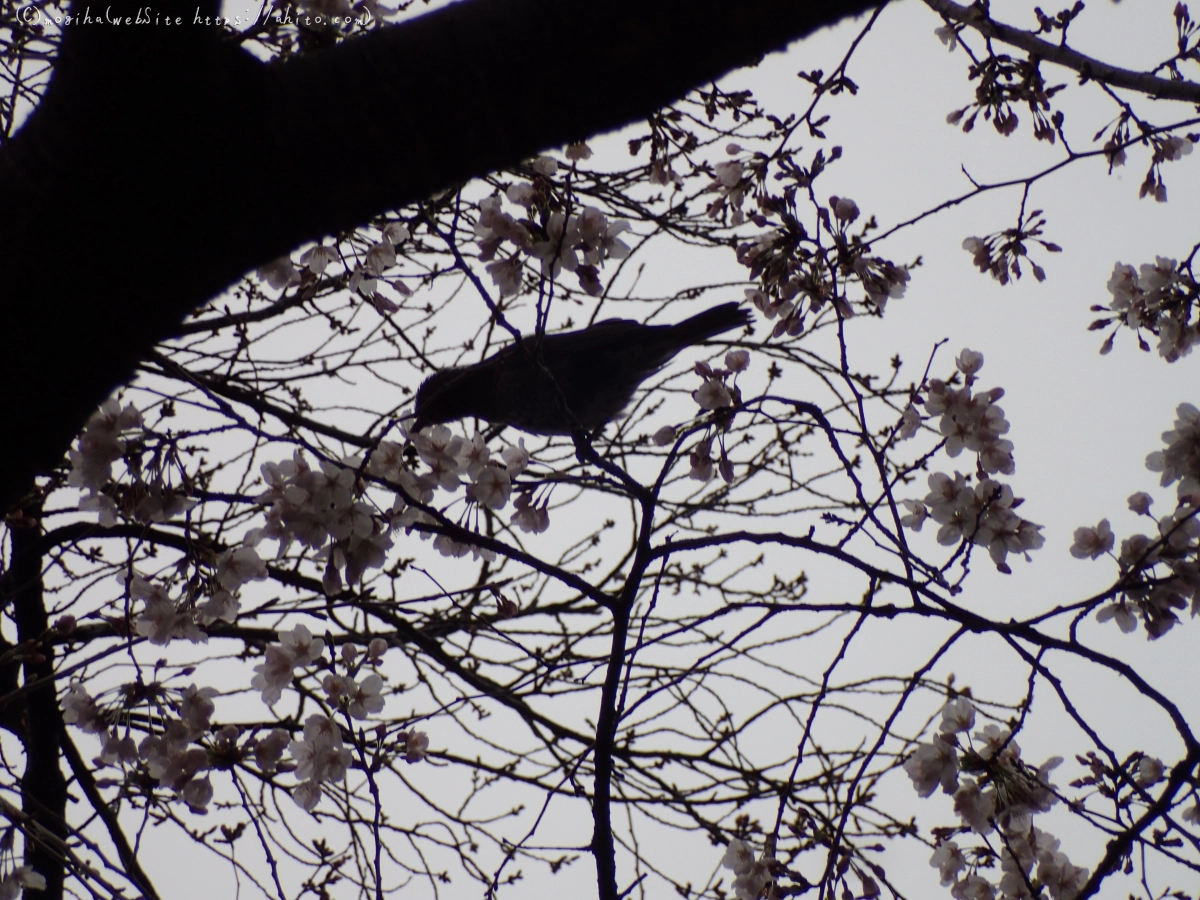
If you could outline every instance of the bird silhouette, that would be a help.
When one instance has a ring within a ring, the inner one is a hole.
[[[429,376],[417,390],[413,433],[428,425],[475,417],[496,425],[507,425],[532,434],[571,435],[577,429],[594,434],[624,410],[639,385],[687,347],[733,329],[750,325],[750,313],[733,302],[719,305],[673,325],[646,325],[630,319],[607,319],[580,330],[543,336],[540,341],[529,335],[476,364],[442,370]]]

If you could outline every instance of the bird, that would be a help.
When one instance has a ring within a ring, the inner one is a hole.
[[[628,319],[608,319],[579,330],[537,337],[526,336],[480,362],[439,371],[426,378],[416,393],[414,420],[408,429],[413,435],[426,426],[472,417],[538,435],[574,435],[579,428],[586,434],[597,434],[625,409],[639,385],[687,347],[736,328],[747,327],[751,320],[749,311],[730,301],[672,325],[649,325]]]

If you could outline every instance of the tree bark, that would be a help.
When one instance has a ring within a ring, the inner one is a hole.
[[[38,521],[36,527],[11,527],[11,566],[0,581],[0,606],[9,607],[17,628],[18,645],[24,657],[23,674],[24,685],[28,688],[18,706],[21,739],[24,747],[26,762],[21,784],[23,814],[37,836],[31,836],[30,828],[25,829],[25,862],[46,879],[46,888],[41,896],[53,900],[62,897],[65,872],[63,852],[68,831],[65,818],[67,794],[66,781],[60,766],[60,739],[64,725],[55,690],[53,664],[54,649],[51,641],[43,641],[49,627],[42,582],[42,557],[38,547],[41,529]],[[40,509],[25,511],[32,518],[40,515]]]

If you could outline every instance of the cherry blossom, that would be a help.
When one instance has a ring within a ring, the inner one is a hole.
[[[108,724],[107,716],[99,709],[96,703],[79,682],[73,681],[68,692],[62,696],[61,701],[64,722],[75,725],[86,733],[98,734],[106,731]]]
[[[1146,468],[1154,472],[1161,472],[1160,484],[1165,487],[1179,480],[1177,491],[1180,499],[1200,494],[1200,409],[1190,403],[1181,403],[1177,408],[1174,429],[1163,433],[1162,439],[1167,446],[1165,450],[1155,451],[1146,457]]]
[[[732,884],[736,897],[740,900],[756,900],[768,886],[773,883],[769,862],[765,860],[756,860],[748,871],[737,875]]]
[[[255,743],[254,748],[254,758],[261,771],[267,774],[273,773],[287,748],[291,738],[286,730],[279,728],[274,728],[266,736]]]
[[[835,196],[830,196],[830,205],[836,218],[842,223],[849,224],[856,220],[861,213],[854,201],[848,198],[842,198]]]
[[[954,810],[960,817],[975,833],[986,836],[993,831],[992,818],[996,811],[996,796],[994,790],[983,791],[973,778],[965,777],[954,793]]]
[[[306,811],[310,811],[316,807],[322,795],[322,790],[319,782],[309,780],[301,783],[292,789],[291,797],[298,806]]]
[[[752,868],[755,856],[752,848],[745,842],[737,838],[732,838],[727,846],[721,865],[732,870],[738,875],[748,872]]]
[[[433,547],[443,556],[453,558],[460,558],[467,555],[471,549],[470,545],[459,541],[445,534],[439,534],[434,538]]]
[[[211,687],[198,688],[194,683],[183,692],[179,707],[180,719],[186,727],[188,740],[195,740],[210,730],[211,724],[210,719],[216,708],[211,698],[217,695],[216,689]]]
[[[739,372],[744,371],[749,368],[750,358],[749,351],[740,349],[728,351],[724,358],[725,366],[732,372]]]
[[[505,468],[494,465],[489,465],[482,468],[473,484],[468,486],[468,496],[490,509],[498,510],[507,505],[512,488],[508,472]]]
[[[938,844],[930,860],[930,865],[938,869],[942,886],[948,886],[957,880],[958,875],[967,865],[966,859],[957,843],[952,840],[945,840]]]
[[[972,874],[957,882],[951,890],[951,895],[957,900],[995,900],[995,889],[992,884],[980,876]]]
[[[302,738],[290,741],[289,750],[297,764],[295,774],[299,780],[310,780],[317,783],[328,781],[339,781],[344,778],[353,758],[350,750],[344,747],[341,730],[332,720],[322,714],[313,714],[306,719]]]
[[[527,182],[517,182],[509,186],[505,191],[505,195],[508,200],[515,205],[524,206],[532,205],[537,193],[533,185]]]
[[[300,263],[313,274],[318,276],[322,274],[329,264],[337,261],[338,257],[335,248],[324,245],[317,245],[305,251],[300,257]]]
[[[47,884],[45,878],[28,865],[22,865],[14,868],[0,879],[0,900],[17,900],[24,890],[28,890],[41,892],[46,890]]]
[[[204,813],[207,806],[213,797],[213,787],[208,776],[194,778],[187,783],[180,792],[180,797],[193,813]]]
[[[197,618],[202,625],[208,626],[219,620],[228,623],[234,623],[240,610],[240,604],[235,595],[225,590],[217,590],[212,596],[197,605]]]
[[[689,455],[689,463],[690,467],[689,478],[703,482],[708,482],[713,478],[714,466],[711,454],[711,441],[704,441],[696,446]]]
[[[586,160],[592,158],[593,152],[586,142],[579,142],[568,145],[564,153],[568,160],[575,161]]]
[[[946,704],[941,713],[942,721],[940,730],[942,734],[951,734],[969,731],[975,724],[975,707],[967,697],[958,697]]]
[[[279,290],[298,282],[300,277],[289,256],[283,256],[256,269],[256,277],[273,289]]]
[[[1136,784],[1141,787],[1147,787],[1162,780],[1165,767],[1161,759],[1144,755],[1139,761],[1136,774],[1134,779]]]
[[[72,470],[68,478],[68,485],[98,492],[108,483],[112,476],[112,463],[125,453],[126,443],[122,436],[126,432],[143,429],[143,424],[140,412],[130,404],[122,408],[117,398],[110,398],[98,411],[92,414],[78,440],[76,448],[69,451],[68,456],[72,464]]]
[[[953,793],[957,788],[958,752],[955,746],[936,734],[930,742],[918,744],[917,749],[904,764],[905,771],[911,779],[918,794],[923,797],[929,797],[940,784],[944,793]]]
[[[451,491],[457,490],[461,483],[458,477],[462,466],[461,460],[466,444],[465,439],[455,434],[445,425],[434,425],[424,429],[413,438],[416,449],[421,458],[430,468],[430,476],[440,488]]]
[[[1148,515],[1150,506],[1153,502],[1153,498],[1148,493],[1142,492],[1138,492],[1128,497],[1128,506],[1130,510],[1140,515]]]
[[[544,500],[540,505],[534,504],[532,492],[521,492],[513,503],[516,510],[510,521],[522,531],[528,533],[541,533],[547,530],[549,526],[549,519],[547,506],[548,501]]]
[[[391,221],[383,229],[382,234],[385,240],[394,245],[399,244],[409,239],[411,235],[409,229],[405,223],[400,221]]]
[[[912,403],[910,403],[904,408],[896,435],[897,441],[902,441],[907,440],[915,436],[921,424],[922,420],[921,416]]]
[[[245,546],[225,551],[217,558],[217,579],[227,591],[236,591],[246,582],[266,579],[268,574],[266,566],[253,547]]]
[[[323,689],[330,703],[337,705],[354,691],[354,679],[349,676],[330,673],[325,676],[322,682]]]
[[[569,216],[562,212],[555,212],[550,215],[546,223],[546,239],[534,243],[529,252],[535,258],[541,261],[542,277],[557,278],[561,270],[575,271],[580,263],[576,248],[581,242],[577,217],[573,215]]]
[[[655,445],[661,447],[673,444],[677,436],[675,428],[671,426],[664,426],[655,432],[653,439]]]
[[[557,174],[558,162],[554,158],[547,155],[542,155],[532,161],[531,166],[535,172],[541,175],[549,177]]]
[[[1193,148],[1193,144],[1191,140],[1186,137],[1182,137],[1174,135],[1170,135],[1164,139],[1161,145],[1161,151],[1164,159],[1174,161],[1180,160],[1182,157],[1191,153]]]
[[[314,638],[308,628],[302,622],[289,631],[282,631],[278,632],[281,642],[291,655],[295,665],[300,666],[308,665],[321,659],[324,653],[325,647],[324,641],[319,638]]]
[[[358,685],[351,681],[352,688],[348,693],[348,712],[354,719],[364,719],[369,715],[378,713],[383,709],[384,700],[381,694],[384,684],[382,678],[376,674],[370,674]]]
[[[131,598],[144,600],[145,606],[135,620],[135,632],[153,644],[166,646],[175,638],[182,638],[194,642],[206,642],[208,635],[195,623],[195,610],[180,606],[168,594],[164,586],[149,582],[136,574],[129,580],[129,590]],[[119,580],[124,582],[126,576],[122,575]]]
[[[109,765],[114,765],[119,763],[123,766],[137,761],[138,757],[137,745],[128,733],[123,738],[115,729],[106,733],[102,742],[100,757],[101,761]]]
[[[324,640],[313,638],[305,625],[299,624],[291,630],[278,632],[282,643],[267,645],[264,654],[264,662],[255,667],[255,674],[251,682],[253,688],[260,691],[264,703],[271,707],[281,699],[283,688],[291,683],[294,667],[310,664],[321,658],[324,651]]]
[[[530,458],[529,452],[525,447],[523,436],[519,441],[518,445],[507,447],[500,453],[506,467],[509,471],[510,477],[515,477],[523,472],[527,468]]]
[[[902,500],[901,504],[908,512],[899,519],[903,526],[917,532],[921,531],[922,526],[929,515],[929,509],[923,502],[914,500]]]
[[[1123,603],[1112,603],[1098,610],[1096,617],[1098,621],[1103,622],[1114,619],[1123,633],[1133,633],[1137,627],[1137,619],[1134,613]]]
[[[708,378],[701,387],[692,394],[693,398],[702,409],[711,410],[732,406],[732,396],[727,388],[718,380],[714,378]]]
[[[966,376],[971,377],[977,374],[982,367],[984,362],[984,354],[964,348],[956,359],[956,368]]]
[[[365,254],[362,267],[365,272],[373,276],[379,276],[387,269],[396,264],[396,256],[394,247],[390,241],[384,240],[370,247]]]
[[[397,740],[403,744],[406,761],[410,763],[420,762],[426,758],[429,744],[428,736],[423,731],[402,731],[397,734]]]
[[[1112,550],[1116,542],[1107,519],[1102,519],[1096,527],[1082,527],[1075,530],[1074,535],[1074,542],[1070,550],[1071,555],[1080,559],[1088,558],[1096,559]]]
[[[509,257],[492,261],[485,266],[486,271],[498,289],[501,299],[519,294],[522,286],[524,270],[520,255],[514,255]]]

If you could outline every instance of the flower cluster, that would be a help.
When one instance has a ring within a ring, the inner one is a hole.
[[[353,760],[349,750],[343,746],[341,729],[327,715],[317,714],[306,719],[302,737],[293,741],[287,731],[279,727],[258,738],[253,734],[238,747],[241,730],[232,724],[213,730],[216,689],[192,685],[183,690],[170,690],[160,684],[123,686],[121,710],[105,710],[75,681],[61,699],[65,722],[102,738],[101,763],[115,766],[142,765],[147,774],[197,814],[203,814],[214,796],[208,770],[239,764],[252,756],[264,775],[294,770],[300,782],[293,790],[293,797],[305,810],[311,810],[320,799],[322,783],[340,780]],[[373,673],[358,681],[354,678],[364,663],[376,666],[387,652],[387,640],[375,637],[367,646],[365,656],[355,645],[343,645],[339,658],[347,673],[328,673],[321,684],[331,705],[360,720],[383,709],[383,678]],[[267,662],[257,668],[253,686],[262,690],[265,702],[273,703],[291,678],[293,668],[319,661],[325,645],[301,625],[280,634],[281,642],[267,647]],[[167,707],[174,715],[160,716],[161,727],[136,744],[128,731],[113,726],[133,705],[147,701],[160,713]],[[428,739],[423,732],[401,732],[397,744],[409,763],[421,760],[427,752]],[[293,759],[283,762],[284,751],[289,751]]]
[[[396,741],[403,748],[406,762],[413,763],[419,762],[427,758],[429,739],[425,732],[419,731],[402,731],[397,734]]]
[[[68,692],[62,696],[61,701],[64,722],[78,727],[86,733],[98,734],[105,731],[108,726],[108,715],[100,709],[95,700],[87,692],[80,682],[72,681]]]
[[[975,726],[976,710],[969,699],[960,696],[944,706],[939,731],[930,742],[922,743],[903,765],[919,795],[928,798],[938,786],[953,797],[954,808],[965,827],[984,837],[998,829],[1002,834],[1001,875],[998,885],[985,878],[990,849],[966,854],[955,841],[941,840],[930,861],[957,900],[1028,900],[1034,879],[1044,886],[1053,900],[1072,900],[1087,881],[1088,870],[1072,865],[1055,837],[1033,826],[1033,815],[1048,811],[1058,798],[1048,780],[1048,773],[1063,761],[1055,756],[1034,770],[1020,759],[1020,750],[1008,729],[990,723],[974,733],[963,747],[959,738]]]
[[[174,448],[166,440],[152,453],[150,471],[144,471],[142,458],[153,435],[146,430],[141,412],[131,404],[122,408],[116,398],[111,398],[89,420],[75,447],[67,453],[73,469],[68,477],[68,485],[89,491],[79,504],[79,510],[97,513],[101,525],[115,526],[119,514],[143,523],[168,521],[191,510],[199,502],[185,497],[187,490],[167,484],[165,460],[174,458]],[[125,458],[126,473],[132,480],[132,484],[112,485],[114,461]]]
[[[1140,617],[1151,640],[1162,636],[1178,622],[1177,611],[1190,607],[1193,617],[1200,611],[1200,521],[1197,517],[1200,506],[1200,409],[1189,403],[1179,404],[1174,429],[1161,435],[1166,447],[1147,456],[1146,469],[1160,473],[1163,487],[1177,483],[1178,506],[1175,511],[1157,519],[1157,537],[1137,533],[1123,540],[1117,558],[1122,574],[1123,591],[1117,600],[1097,610],[1098,621],[1114,621],[1125,634],[1135,632]],[[1112,550],[1116,541],[1106,518],[1094,527],[1076,528],[1071,552],[1075,557],[1096,559]],[[1151,498],[1142,491],[1129,497],[1129,508],[1140,515],[1150,516]]]
[[[530,458],[522,437],[517,445],[506,447],[495,459],[481,434],[469,439],[455,434],[446,425],[433,425],[409,436],[421,460],[429,467],[429,471],[418,474],[407,468],[401,445],[384,441],[372,455],[367,472],[399,485],[412,501],[424,505],[431,503],[438,488],[452,493],[463,486],[463,477],[467,479],[465,497],[479,506],[495,511],[505,508],[512,494],[512,480],[526,470]],[[531,518],[530,495],[521,492],[514,502],[513,524],[527,532],[544,531],[549,524],[544,505],[539,515]],[[411,527],[416,524],[435,524],[435,519],[399,495],[388,517],[392,527]],[[433,544],[443,555],[457,557],[473,551],[477,556],[494,557],[490,552],[453,539],[446,535],[438,535]]]
[[[313,714],[306,719],[302,737],[289,743],[289,750],[296,763],[295,775],[301,782],[292,791],[292,797],[296,804],[307,811],[311,811],[321,799],[323,783],[340,781],[344,778],[353,758],[350,750],[344,746],[341,729],[332,719],[322,714]]]
[[[765,857],[757,859],[751,846],[740,839],[734,838],[728,843],[721,865],[734,871],[735,876],[732,887],[738,900],[754,900],[760,896],[764,889],[774,883],[773,867],[775,860]]]
[[[115,505],[111,499],[99,493],[112,478],[112,463],[123,456],[126,448],[124,433],[143,429],[142,415],[133,405],[127,405],[122,409],[117,398],[110,398],[97,412],[92,414],[77,442],[77,446],[67,453],[73,469],[68,478],[68,485],[90,491],[90,496],[81,503],[81,509],[94,509],[100,512],[103,524],[113,524],[115,520]]]
[[[294,668],[311,665],[321,659],[325,649],[325,641],[314,637],[305,625],[299,624],[289,631],[278,631],[280,642],[269,644],[265,650],[265,661],[256,667],[251,686],[260,691],[263,702],[271,707],[280,700],[283,688],[291,684]]]
[[[965,378],[965,386],[958,390],[938,379],[930,380],[923,405],[930,415],[939,416],[938,429],[946,439],[945,450],[954,459],[965,449],[977,453],[980,471],[990,474],[1012,474],[1015,470],[1012,442],[1000,437],[1010,429],[1002,408],[995,404],[1004,394],[1002,387],[972,394],[976,374],[983,366],[983,355],[965,348],[956,359],[956,366]]]
[[[101,735],[102,748],[99,757],[102,764],[123,766],[141,763],[148,775],[186,804],[192,812],[203,815],[213,795],[212,783],[206,773],[213,763],[211,753],[199,744],[212,729],[211,718],[216,708],[212,700],[217,693],[214,688],[192,686],[180,691],[170,691],[157,684],[149,687],[128,685],[123,689],[127,698],[150,698],[160,707],[165,704],[177,715],[164,717],[161,732],[148,735],[136,745],[127,728],[123,736],[118,728],[109,726],[116,716],[101,709],[94,699],[77,683],[73,683],[69,692],[62,698],[64,721],[86,732]],[[224,733],[224,740],[236,739],[237,728],[226,726],[234,733]]]
[[[1185,508],[1158,520],[1159,538],[1137,533],[1123,540],[1117,559],[1123,574],[1122,582],[1129,585],[1124,589],[1118,600],[1099,609],[1096,615],[1099,621],[1115,621],[1124,633],[1135,632],[1139,615],[1151,639],[1161,637],[1178,622],[1176,611],[1188,608],[1190,602],[1193,616],[1200,612],[1200,525],[1194,512]],[[1165,573],[1156,571],[1159,567],[1165,568]]]
[[[1117,330],[1123,326],[1139,333],[1139,346],[1148,351],[1150,346],[1140,337],[1140,330],[1145,329],[1158,337],[1158,351],[1160,356],[1169,362],[1174,362],[1190,353],[1193,346],[1200,342],[1200,321],[1191,321],[1200,287],[1173,259],[1158,256],[1153,264],[1142,264],[1136,271],[1133,266],[1117,262],[1106,287],[1113,298],[1108,307],[1092,306],[1093,311],[1104,311],[1112,314],[1091,323],[1090,330],[1099,330],[1111,325],[1115,326],[1101,347],[1101,354],[1111,352]]]
[[[352,269],[346,264],[346,272],[350,274],[345,285],[350,292],[358,293],[367,299],[381,312],[396,312],[399,306],[379,292],[379,276],[397,264],[396,247],[410,238],[410,231],[403,221],[391,221],[379,229],[379,240],[368,246]],[[301,254],[298,268],[289,255],[281,257],[258,268],[255,273],[257,278],[274,290],[282,290],[296,284],[308,286],[326,271],[329,266],[342,258],[337,246],[318,244],[307,249]],[[387,283],[404,297],[412,291],[399,279]]]
[[[806,315],[818,313],[831,301],[843,317],[854,316],[854,311],[843,291],[839,291],[836,275],[860,282],[866,293],[865,304],[882,314],[888,299],[904,297],[911,276],[907,268],[880,257],[867,255],[868,247],[861,238],[848,234],[848,226],[860,216],[860,210],[850,198],[830,196],[828,209],[820,209],[820,220],[832,236],[837,255],[834,261],[826,261],[817,245],[811,250],[803,246],[809,237],[792,229],[772,229],[737,247],[738,261],[749,269],[750,278],[760,282],[759,286],[746,290],[746,297],[769,321],[776,320],[771,337],[799,335],[804,329]]]
[[[889,298],[895,299],[903,297],[911,277],[907,269],[882,258],[860,256],[853,262],[853,270],[858,277],[866,293],[867,300],[882,314]]]
[[[958,900],[994,900],[998,896],[1007,900],[1031,900],[1030,885],[1039,884],[1052,900],[1073,900],[1087,882],[1088,870],[1074,865],[1060,849],[1060,840],[1036,827],[1005,836],[1005,847],[1000,853],[1001,875],[998,886],[979,873],[992,865],[983,863],[991,856],[986,850],[972,853],[973,863],[954,840],[941,840],[930,860],[930,865],[938,869],[942,884],[951,887],[951,895]]]
[[[1023,275],[1019,259],[1026,258],[1037,281],[1041,282],[1046,279],[1046,271],[1029,257],[1030,244],[1040,244],[1045,251],[1053,253],[1061,252],[1062,248],[1055,243],[1040,239],[1045,223],[1040,210],[1035,210],[1018,226],[980,238],[973,236],[965,238],[962,243],[963,249],[972,254],[974,263],[981,272],[988,273],[1003,286],[1009,283],[1010,275],[1018,279]]]
[[[744,198],[751,185],[754,172],[745,162],[736,159],[717,163],[713,167],[715,178],[706,188],[706,192],[714,192],[718,195],[716,199],[708,204],[706,214],[709,218],[718,219],[722,217],[727,209],[731,212],[729,223],[732,227],[740,226],[745,220],[743,209]],[[726,149],[731,155],[741,154],[742,148],[736,144],[729,144]],[[756,155],[760,164],[766,160],[761,153]]]
[[[692,397],[703,411],[713,413],[710,423],[722,431],[728,424],[728,417],[719,414],[741,404],[741,394],[735,383],[737,374],[749,368],[750,356],[747,350],[734,350],[726,353],[724,360],[726,366],[713,368],[703,361],[695,362],[695,373],[703,379],[701,387],[692,392]],[[722,437],[718,460],[714,460],[712,454],[713,435],[709,434],[698,442],[689,455],[690,470],[689,477],[702,482],[712,480],[715,465],[724,481],[731,483],[733,479],[733,463],[729,460]],[[676,440],[678,433],[676,427],[664,426],[655,433],[653,440],[657,446],[668,446]]]
[[[134,622],[135,632],[153,644],[165,646],[175,637],[195,642],[205,642],[208,636],[200,626],[207,626],[218,620],[233,623],[241,609],[236,592],[248,581],[265,579],[268,573],[265,565],[252,546],[243,546],[225,551],[216,558],[214,576],[217,586],[207,598],[197,603],[190,599],[174,600],[165,586],[148,580],[135,573],[128,580],[123,573],[117,580],[128,588],[130,598],[145,603]]]
[[[928,480],[930,491],[922,501],[906,500],[902,502],[909,513],[901,518],[902,525],[919,532],[926,518],[930,517],[941,526],[937,535],[938,543],[949,546],[964,540],[987,549],[998,570],[1007,574],[1012,572],[1006,561],[1008,553],[1021,553],[1028,561],[1028,552],[1042,547],[1044,543],[1041,527],[1014,513],[1014,508],[1020,501],[1014,497],[1010,486],[988,479],[981,480],[972,488],[961,473],[955,472],[953,477],[942,473],[933,473]]]
[[[170,597],[165,586],[151,582],[135,574],[128,582],[130,598],[145,602],[134,623],[136,633],[154,645],[167,646],[175,637],[195,642],[207,642],[207,635],[197,624],[197,609],[185,603],[179,603]],[[125,575],[118,578],[121,583],[125,583]]]
[[[917,399],[931,415],[939,416],[938,430],[944,436],[947,455],[957,457],[965,449],[976,453],[980,481],[972,488],[968,478],[957,472],[952,476],[937,472],[928,477],[929,493],[922,501],[903,500],[907,513],[901,520],[903,525],[919,532],[928,516],[940,525],[937,542],[949,546],[964,540],[987,548],[999,571],[1010,573],[1006,560],[1008,553],[1025,554],[1044,545],[1040,527],[1013,512],[1021,501],[1014,497],[1010,486],[991,479],[990,474],[1012,474],[1015,470],[1012,442],[1001,437],[1010,427],[996,401],[1004,394],[1001,387],[973,394],[974,377],[983,365],[983,355],[965,348],[955,362],[966,383],[963,388],[954,388],[940,380],[930,380],[925,400]],[[904,439],[914,435],[923,419],[911,403],[902,417],[898,437]]]
[[[578,215],[543,210],[535,221],[536,208],[544,203],[550,179],[557,173],[558,164],[554,158],[543,156],[531,165],[537,179],[534,183],[518,182],[508,187],[503,196],[509,203],[525,208],[528,217],[519,220],[503,210],[501,195],[497,193],[481,202],[475,232],[480,248],[480,258],[488,263],[486,270],[499,290],[501,298],[520,293],[526,257],[539,260],[543,277],[556,278],[563,269],[575,273],[583,290],[593,297],[604,293],[598,270],[607,259],[623,259],[629,256],[631,249],[619,236],[631,227],[625,220],[610,221],[601,210],[587,205]],[[514,248],[508,257],[495,258],[505,241]]]
[[[321,461],[319,469],[313,470],[298,449],[291,460],[264,463],[261,470],[268,489],[259,497],[259,502],[271,506],[266,514],[266,525],[248,535],[247,542],[252,544],[263,538],[278,540],[280,557],[294,540],[321,551],[328,562],[324,588],[331,594],[340,592],[342,585],[340,573],[344,570],[347,584],[354,584],[361,580],[366,570],[382,566],[392,541],[385,528],[367,504],[356,499],[356,458],[346,459],[342,465],[326,460]]]
[[[1189,403],[1182,403],[1177,408],[1177,416],[1173,430],[1162,433],[1162,439],[1167,446],[1164,450],[1152,452],[1146,459],[1146,466],[1151,471],[1161,473],[1161,485],[1165,487],[1178,481],[1177,494],[1180,502],[1200,508],[1200,409]]]
[[[374,673],[367,675],[361,682],[356,681],[358,649],[351,644],[344,644],[340,650],[341,661],[346,670],[344,674],[331,672],[323,678],[322,687],[330,704],[343,710],[353,718],[362,720],[383,710],[384,701],[382,693],[384,682],[380,675]],[[387,645],[383,639],[375,638],[368,647],[367,661],[375,665],[386,651]]]
[[[1162,136],[1150,136],[1149,142],[1153,148],[1151,162],[1145,178],[1139,189],[1139,199],[1152,195],[1157,202],[1167,202],[1167,192],[1161,171],[1162,164],[1171,161],[1177,161],[1190,154],[1197,136],[1192,134],[1185,136],[1170,135]],[[1119,162],[1117,155],[1110,156],[1110,166],[1123,164],[1125,154],[1121,150]]]

